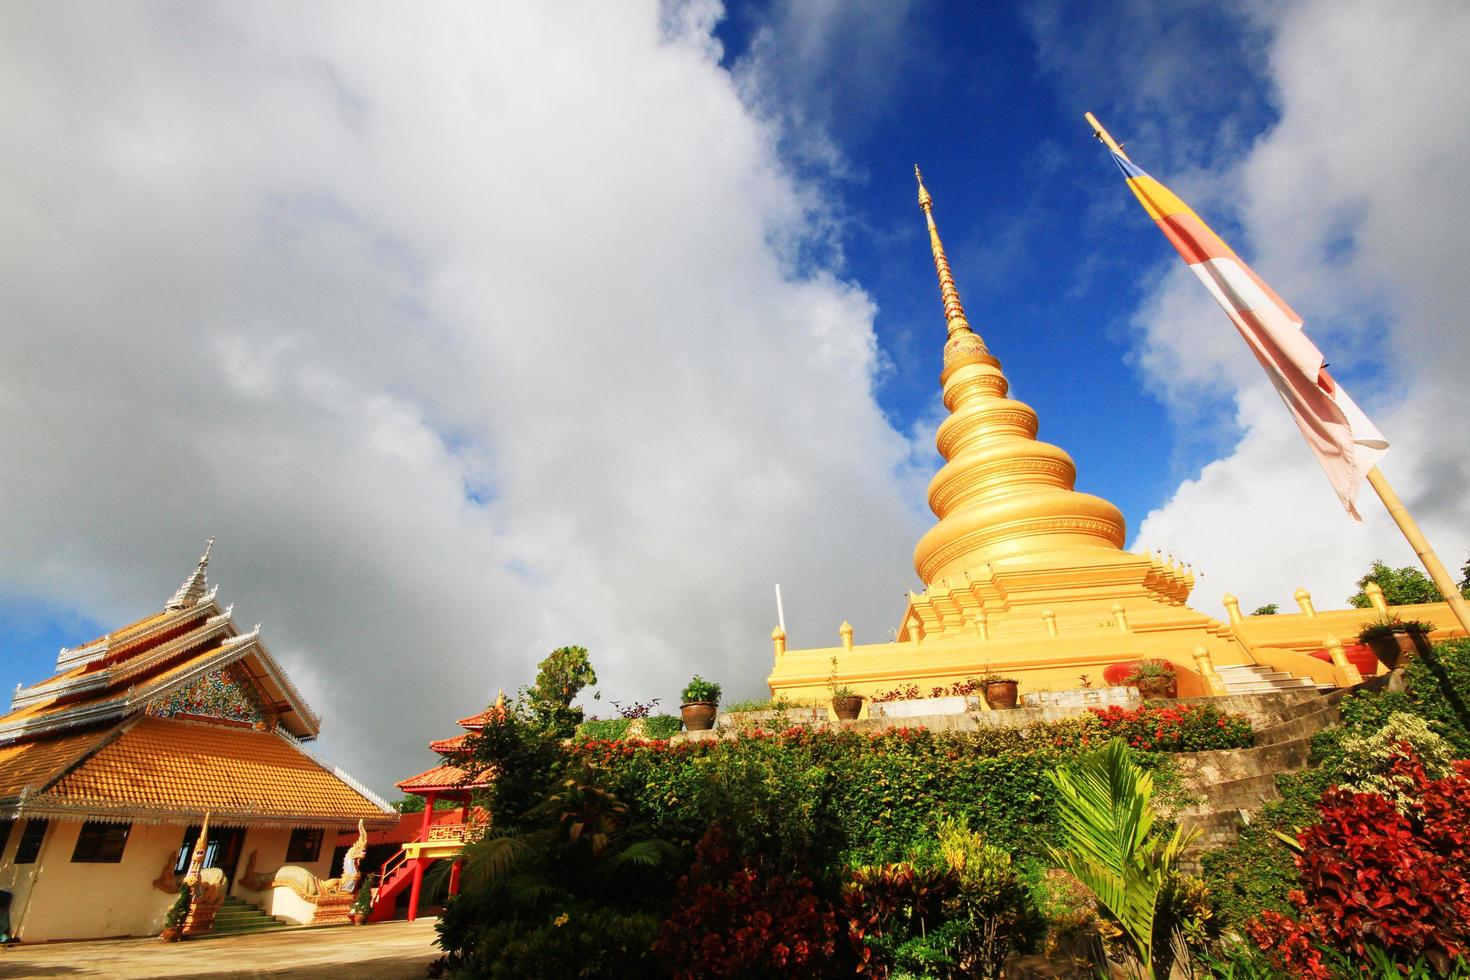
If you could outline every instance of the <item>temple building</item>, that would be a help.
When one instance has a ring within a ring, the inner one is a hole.
[[[1101,683],[1106,668],[1143,659],[1167,660],[1177,673],[1179,696],[1206,696],[1298,686],[1325,688],[1351,685],[1362,678],[1341,653],[1366,621],[1387,611],[1380,593],[1368,590],[1376,608],[1318,611],[1305,591],[1297,591],[1297,614],[1243,617],[1235,598],[1225,595],[1226,622],[1188,606],[1196,576],[1169,557],[1125,552],[1125,520],[1112,502],[1075,490],[1076,468],[1065,450],[1037,439],[1038,416],[1030,406],[1011,398],[1000,362],[969,324],[933,217],[933,200],[919,178],[919,204],[927,224],[947,329],[940,380],[948,416],[937,429],[937,447],[945,462],[929,484],[928,503],[939,521],[918,541],[913,562],[924,591],[909,596],[893,642],[857,645],[847,622],[838,629],[839,646],[789,651],[780,626],[772,634],[776,662],[767,682],[773,694],[803,699],[825,698],[831,678],[867,696],[912,684],[927,692],[991,672],[1019,679],[1022,693],[1070,690]],[[1434,623],[1436,638],[1462,633],[1447,603],[1395,608],[1402,616]]]
[[[54,677],[15,691],[10,712],[0,718],[0,889],[11,894],[12,931],[25,942],[157,934],[195,851],[202,825],[206,828],[201,864],[223,903],[217,928],[243,927],[253,921],[319,922],[319,899],[340,830],[394,825],[398,814],[345,774],[315,759],[302,747],[320,731],[320,721],[267,650],[257,627],[241,632],[205,580],[209,551],[160,612],[76,647],[61,649]]]
[[[504,720],[507,710],[502,690],[494,705],[475,715],[460,719],[457,723],[465,732],[429,743],[429,748],[441,757],[440,764],[396,784],[401,791],[425,798],[424,813],[404,816],[418,818],[415,832],[404,836],[396,854],[381,866],[369,921],[393,918],[406,895],[406,918],[412,922],[419,914],[427,871],[436,861],[451,861],[446,893],[457,895],[464,847],[488,828],[488,812],[471,804],[474,792],[489,787],[494,776],[456,763],[469,753],[469,740],[495,718]],[[458,803],[458,807],[447,811],[435,809],[443,802]]]

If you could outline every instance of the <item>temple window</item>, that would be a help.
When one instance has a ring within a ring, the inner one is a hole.
[[[131,825],[127,823],[114,823],[88,820],[83,826],[79,834],[72,857],[72,863],[117,863],[121,862]]]
[[[10,837],[15,820],[8,818],[0,819],[0,858],[3,858],[4,853]]]
[[[49,824],[46,819],[28,819],[21,835],[13,863],[18,865],[34,863],[38,854]]]
[[[287,863],[309,863],[318,860],[325,830],[321,828],[297,828],[292,831],[285,859]]]

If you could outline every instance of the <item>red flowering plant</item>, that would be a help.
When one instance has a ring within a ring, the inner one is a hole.
[[[1120,736],[1132,747],[1151,751],[1180,752],[1249,747],[1252,743],[1252,725],[1246,716],[1224,712],[1209,704],[1187,704],[1167,707],[1150,706],[1132,709],[1115,706],[1090,709],[1104,740]]]
[[[1345,950],[1362,959],[1375,947],[1399,963],[1424,958],[1439,974],[1447,974],[1470,950],[1470,832],[1465,815],[1470,812],[1470,762],[1457,762],[1453,776],[1430,781],[1413,752],[1402,745],[1394,763],[1393,775],[1410,783],[1423,805],[1401,813],[1386,796],[1335,789],[1325,793],[1319,806],[1320,822],[1299,835],[1297,865],[1303,888],[1290,894],[1298,919],[1266,912],[1247,926],[1252,939],[1293,975],[1327,978],[1330,974],[1321,957],[1321,948]]]
[[[654,952],[676,980],[693,980],[705,977],[817,977],[851,975],[854,971],[845,924],[832,903],[820,893],[810,878],[769,873],[738,861],[726,842],[722,828],[715,823],[697,845],[694,863],[679,883],[672,914],[662,923]]]

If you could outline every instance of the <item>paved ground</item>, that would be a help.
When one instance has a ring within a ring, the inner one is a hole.
[[[165,944],[153,939],[129,939],[0,947],[0,978],[62,978],[80,980],[144,980],[185,977],[207,980],[324,980],[422,980],[428,964],[439,956],[432,917],[411,923],[400,921],[367,925],[285,930]]]

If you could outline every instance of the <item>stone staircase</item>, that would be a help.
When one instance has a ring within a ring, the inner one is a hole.
[[[215,917],[212,932],[203,937],[230,935],[291,927],[292,924],[286,920],[268,915],[257,906],[234,896],[227,896]]]
[[[1288,672],[1273,670],[1269,667],[1257,665],[1218,666],[1217,671],[1230,695],[1265,693],[1292,690],[1314,690],[1329,691],[1333,688],[1319,688],[1310,678],[1298,677]]]
[[[1350,692],[1346,689],[1319,696],[1310,695],[1279,707],[1269,725],[1257,729],[1252,748],[1180,754],[1177,758],[1183,772],[1183,786],[1201,800],[1174,815],[1179,822],[1197,827],[1204,833],[1184,854],[1183,870],[1198,874],[1198,860],[1203,851],[1235,840],[1242,825],[1261,807],[1280,798],[1276,785],[1277,774],[1299,771],[1307,767],[1312,736],[1319,731],[1337,726],[1340,722],[1339,704]]]

